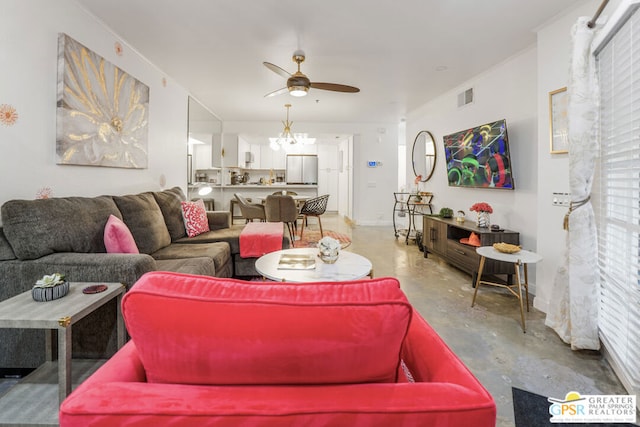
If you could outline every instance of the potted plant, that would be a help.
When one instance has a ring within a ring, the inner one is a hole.
[[[35,301],[49,301],[63,297],[69,292],[69,282],[65,280],[65,275],[58,273],[44,276],[38,280],[32,289],[32,296]]]

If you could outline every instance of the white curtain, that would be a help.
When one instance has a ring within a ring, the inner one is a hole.
[[[598,148],[597,132],[598,128],[598,106],[599,92],[594,57],[591,51],[591,44],[596,30],[587,27],[588,17],[583,17],[578,19],[572,30],[573,49],[571,58],[568,91],[569,100],[568,109],[569,164],[571,206],[568,215],[568,226],[564,262],[556,274],[545,325],[554,329],[563,341],[571,345],[571,349],[587,349],[596,350],[600,348],[600,342],[598,336],[598,317],[599,285],[597,237],[594,212],[590,200],[594,170]]]

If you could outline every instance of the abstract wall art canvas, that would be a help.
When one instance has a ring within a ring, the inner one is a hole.
[[[59,34],[58,45],[58,63],[57,136],[56,151],[58,164],[81,165],[142,169],[148,166],[148,121],[149,87],[65,34]]]
[[[454,133],[443,137],[446,160],[446,165],[449,187],[463,187],[509,189],[514,189],[514,183],[506,122],[504,119]]]

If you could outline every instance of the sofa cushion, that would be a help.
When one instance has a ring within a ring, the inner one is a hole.
[[[206,209],[203,200],[201,199],[192,202],[190,201],[185,201],[181,202],[182,210],[182,214],[186,231],[188,237],[194,237],[200,234],[210,231],[207,218]]]
[[[120,219],[113,215],[110,215],[104,230],[104,240],[106,251],[109,253],[139,253],[139,252],[134,239],[130,231],[124,222]]]
[[[160,208],[164,218],[165,223],[169,232],[172,242],[186,236],[186,232],[182,214],[181,202],[187,199],[179,186],[159,192],[154,192],[153,195]]]
[[[230,246],[232,255],[240,252],[239,243],[239,237],[245,225],[241,225],[237,224],[227,228],[214,230],[200,234],[192,238],[186,237],[177,240],[176,243],[195,244],[218,242],[227,242]],[[283,242],[285,239],[288,243],[288,236],[283,236]]]
[[[179,273],[184,273],[196,275],[210,276],[212,277],[216,276],[216,268],[213,259],[206,257],[193,257],[195,258],[176,259],[156,260],[157,269],[160,271],[167,271]]]
[[[151,272],[143,276],[124,297],[122,305],[127,328],[138,349],[149,382],[165,383],[222,385],[257,384],[329,384],[383,382],[395,382],[400,364],[400,352],[412,315],[412,309],[396,279],[386,278],[348,282],[324,282],[301,284],[265,282],[250,282],[162,272]]]
[[[72,197],[29,200],[11,200],[4,203],[1,208],[3,228],[5,235],[18,259],[36,259],[46,255],[59,252],[102,253],[106,251],[104,244],[104,227],[110,214],[121,217],[120,211],[110,196],[100,196],[91,198],[79,197]]]
[[[157,202],[151,193],[142,193],[137,195],[115,196],[113,198],[121,213],[123,220],[130,230],[134,238],[140,253],[150,254],[170,244],[171,239],[165,223],[163,215]]]
[[[216,276],[219,276],[218,271],[226,264],[232,260],[229,245],[225,242],[214,242],[202,244],[185,244],[173,243],[150,255],[157,260],[163,260],[207,257],[214,261]],[[172,269],[168,271],[176,271]]]
[[[5,236],[2,228],[0,226],[0,261],[10,260],[17,259],[10,245]]]

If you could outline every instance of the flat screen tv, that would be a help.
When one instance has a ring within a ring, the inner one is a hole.
[[[443,137],[444,142],[446,166],[449,186],[457,187],[514,189],[514,184],[506,122],[503,118],[502,120],[497,121],[454,133]]]

